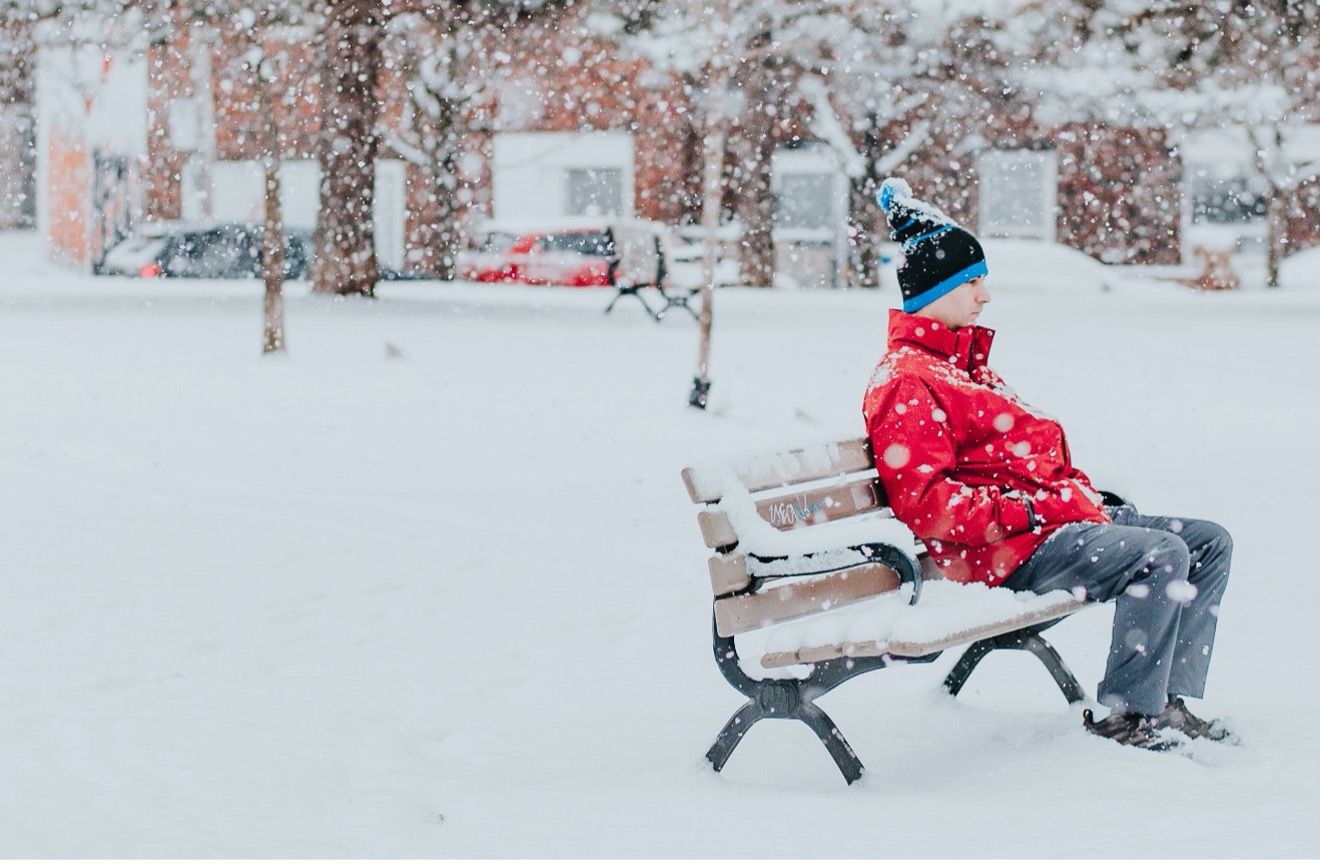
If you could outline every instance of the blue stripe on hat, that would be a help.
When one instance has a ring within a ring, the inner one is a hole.
[[[944,225],[936,229],[905,241],[905,246],[911,246],[922,240],[937,236],[950,230],[955,226],[951,225]]]
[[[944,295],[977,277],[986,275],[988,271],[986,263],[983,259],[975,263],[913,298],[905,299],[902,308],[905,313],[913,313]]]

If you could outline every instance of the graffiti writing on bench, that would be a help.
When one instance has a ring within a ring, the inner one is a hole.
[[[825,503],[818,501],[809,503],[805,495],[799,495],[797,501],[771,504],[769,508],[768,519],[775,527],[781,527],[808,520],[812,515],[825,509]]]

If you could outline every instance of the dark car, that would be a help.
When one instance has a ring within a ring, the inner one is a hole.
[[[145,277],[224,278],[236,279],[261,277],[263,227],[257,223],[226,223],[217,225],[166,228],[154,236],[126,240],[110,249],[97,269],[97,273]],[[285,233],[285,278],[305,279],[311,255],[311,237],[308,231],[290,230]]]

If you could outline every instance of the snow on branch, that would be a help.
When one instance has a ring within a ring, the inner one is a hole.
[[[865,160],[856,149],[830,101],[828,91],[824,84],[816,75],[806,75],[800,80],[798,89],[811,103],[813,110],[812,132],[838,154],[842,169],[849,178],[863,177],[866,170]]]
[[[931,140],[931,122],[922,120],[913,124],[909,133],[896,147],[878,160],[876,164],[877,172],[883,175],[887,175],[893,172],[913,154],[923,147],[929,144]]]

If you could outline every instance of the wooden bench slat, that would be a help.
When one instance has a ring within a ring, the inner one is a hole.
[[[796,665],[802,662],[798,657],[798,652],[774,652],[763,655],[761,659],[761,665],[766,668],[779,668]]]
[[[736,475],[748,491],[754,493],[780,486],[811,482],[843,474],[872,470],[873,466],[869,441],[866,437],[839,442],[828,447],[798,449],[776,454],[735,470]],[[713,503],[721,499],[720,490],[713,485],[696,469],[689,467],[682,470],[682,478],[693,503]]]
[[[844,647],[840,645],[805,647],[796,652],[798,661],[802,663],[811,663],[820,662],[845,656]]]
[[[713,556],[708,561],[713,594],[718,597],[747,587],[752,581],[744,554],[726,553]]]
[[[1083,607],[1086,603],[1074,599],[1060,602],[1014,617],[951,633],[943,637],[918,641],[890,640],[888,646],[889,653],[903,657],[921,657],[958,645],[969,644],[980,640],[1065,616]]]
[[[757,514],[772,526],[781,531],[838,520],[860,514],[887,510],[887,502],[880,481],[876,478],[867,478],[803,492],[792,493],[766,498],[756,502]],[[739,538],[726,513],[719,509],[709,508],[698,511],[698,522],[707,548],[718,548],[738,544]]]
[[[816,524],[883,509],[888,506],[879,478],[870,478],[840,484],[825,488],[767,498],[756,502],[756,509],[763,519],[780,530],[789,530],[801,525]]]
[[[707,509],[698,512],[698,521],[705,545],[709,548],[719,548],[738,544],[738,537],[727,515],[723,511]]]
[[[714,610],[718,635],[727,637],[834,608],[845,606],[898,589],[901,583],[899,573],[881,564],[864,564],[823,576],[773,587],[757,593],[723,598],[715,601]]]
[[[766,668],[780,668],[794,665],[820,662],[847,657],[854,658],[880,656],[890,652],[888,643],[871,641],[864,642],[847,642],[835,645],[809,647],[789,652],[768,652],[761,658],[761,665]]]

